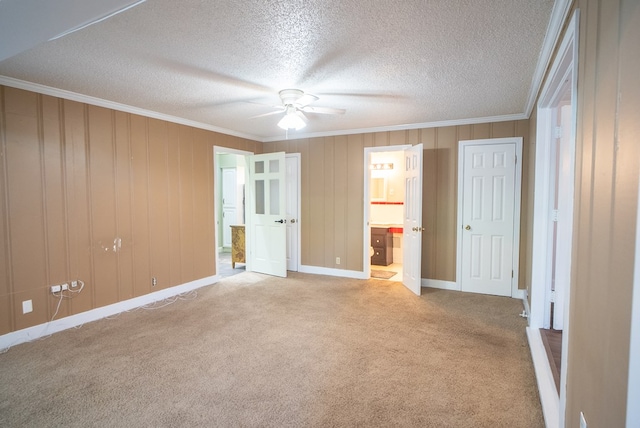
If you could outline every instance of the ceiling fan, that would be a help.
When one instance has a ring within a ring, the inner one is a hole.
[[[278,126],[286,130],[293,129],[298,130],[306,126],[307,119],[304,113],[311,113],[341,115],[345,113],[344,109],[321,107],[313,107],[309,105],[320,98],[316,96],[297,89],[285,89],[278,92],[282,101],[282,105],[272,106],[278,110],[254,116],[251,118],[256,118],[285,113],[284,117],[278,122]]]

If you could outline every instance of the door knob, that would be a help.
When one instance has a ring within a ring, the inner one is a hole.
[[[296,220],[295,219],[291,219],[290,222],[290,223],[294,224],[292,223],[296,223]]]
[[[465,228],[465,230],[471,230],[471,226],[470,225],[466,225]]]

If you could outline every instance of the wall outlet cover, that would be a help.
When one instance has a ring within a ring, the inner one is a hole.
[[[29,313],[33,311],[32,300],[27,300],[22,302],[23,314],[25,314]]]

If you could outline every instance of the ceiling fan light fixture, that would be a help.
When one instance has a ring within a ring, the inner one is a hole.
[[[294,129],[297,130],[304,128],[306,124],[303,118],[299,115],[298,115],[296,110],[294,108],[293,110],[287,109],[287,112],[283,118],[278,122],[278,126],[283,129],[286,130]]]

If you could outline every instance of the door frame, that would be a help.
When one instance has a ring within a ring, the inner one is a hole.
[[[370,206],[371,202],[370,193],[370,180],[371,176],[369,168],[371,153],[378,152],[387,152],[404,151],[407,149],[413,147],[410,145],[397,145],[393,146],[386,146],[364,147],[364,193],[363,197],[364,207],[363,213],[364,217],[363,234],[363,271],[364,279],[370,279],[371,275],[371,262],[370,249],[371,245],[370,228]],[[404,239],[403,241],[403,254],[404,252]]]
[[[636,235],[635,254],[632,299],[630,331],[629,360],[627,394],[627,409],[626,420],[627,426],[631,426],[640,419],[640,408],[637,404],[640,400],[640,361],[637,357],[640,353],[640,203],[638,205],[636,224]],[[638,200],[640,202],[640,187],[639,185]]]
[[[221,226],[221,237],[222,245],[218,245],[224,249],[228,246],[225,246],[224,229],[226,216],[225,213],[225,188],[228,184],[225,174],[226,170],[233,170],[233,178],[234,182],[233,191],[237,195],[237,166],[232,167],[218,167],[220,173],[219,178],[220,179],[221,197],[222,203],[220,209],[222,213]],[[231,224],[237,224],[237,201],[234,207],[236,215]],[[231,231],[229,231],[229,236],[230,238]],[[229,243],[229,247],[232,245]]]
[[[470,140],[463,140],[459,141],[458,150],[458,162],[457,166],[458,170],[457,178],[458,182],[457,198],[457,241],[456,264],[456,284],[457,290],[462,291],[462,235],[461,231],[463,226],[462,210],[463,200],[463,176],[464,148],[470,146],[485,145],[508,144],[515,144],[516,162],[515,166],[514,201],[513,244],[512,258],[513,276],[511,282],[511,298],[522,298],[524,291],[518,288],[520,249],[521,202],[522,172],[522,155],[523,137],[508,137],[506,138],[501,138]]]
[[[296,162],[297,166],[297,177],[296,175],[297,183],[297,208],[296,206],[297,213],[296,226],[297,231],[296,248],[296,254],[297,262],[295,271],[299,271],[301,263],[301,228],[300,224],[301,202],[301,153],[285,153],[285,163],[287,159],[292,159]]]
[[[557,392],[549,364],[540,335],[539,329],[544,327],[547,286],[546,276],[550,268],[550,255],[552,250],[548,232],[550,220],[549,208],[550,190],[551,158],[551,151],[553,135],[551,114],[553,109],[552,103],[567,79],[571,79],[571,133],[570,142],[573,146],[573,163],[575,169],[575,151],[577,104],[577,84],[579,44],[579,10],[576,9],[569,23],[555,59],[550,69],[547,80],[540,94],[537,110],[536,148],[531,269],[531,288],[529,322],[527,330],[542,406],[545,422],[549,427],[564,426],[565,420],[567,370],[570,310],[571,279],[564,290],[564,320],[562,342],[562,355],[560,379],[560,391]]]
[[[220,219],[218,213],[218,204],[222,205],[220,191],[218,185],[214,183],[214,221],[215,263],[216,275],[219,275],[219,252],[218,243],[219,223]],[[216,160],[218,155],[223,154],[234,154],[244,156],[253,155],[253,152],[219,146],[213,146],[213,172],[214,180],[220,180],[219,169]],[[248,178],[248,166],[245,169],[245,184]],[[250,233],[245,226],[245,237],[248,242],[247,234]],[[246,270],[250,271],[247,259]]]

